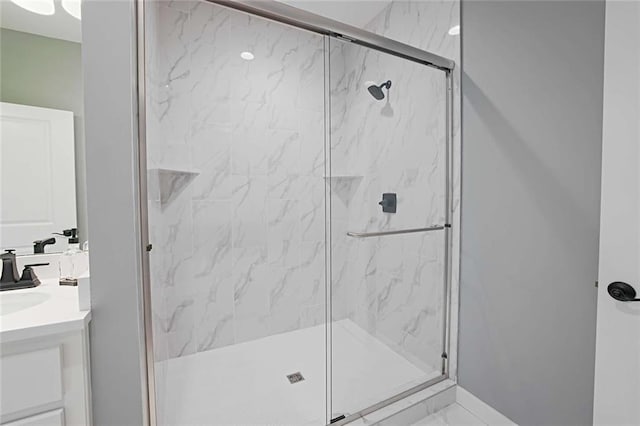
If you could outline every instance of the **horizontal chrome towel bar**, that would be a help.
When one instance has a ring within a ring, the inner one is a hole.
[[[363,238],[384,236],[393,235],[413,233],[427,232],[441,230],[445,229],[450,227],[450,225],[438,225],[430,227],[423,228],[419,228],[399,230],[387,231],[375,232],[363,233],[351,232],[347,232],[348,236],[356,238]]]

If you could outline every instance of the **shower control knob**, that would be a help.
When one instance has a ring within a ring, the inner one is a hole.
[[[382,211],[386,213],[396,213],[397,201],[397,197],[395,193],[383,193],[382,202],[381,200],[378,204],[382,206]]]
[[[634,288],[630,285],[626,283],[617,281],[619,282],[613,282],[607,286],[607,290],[610,296],[615,299],[619,301],[625,302],[629,302],[640,301],[640,299],[636,299],[636,292]]]

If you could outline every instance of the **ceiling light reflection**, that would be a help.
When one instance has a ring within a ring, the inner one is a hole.
[[[55,12],[55,6],[53,0],[10,0],[15,4],[20,7],[30,12],[42,15],[53,15]]]
[[[81,20],[81,0],[62,0],[61,2],[64,10],[76,19]]]
[[[240,57],[245,60],[250,61],[254,59],[255,57],[252,52],[247,51],[243,51],[245,52],[241,52]]]

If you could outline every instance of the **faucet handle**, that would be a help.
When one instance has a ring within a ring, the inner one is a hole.
[[[31,264],[25,265],[21,276],[20,281],[27,281],[33,283],[33,287],[40,285],[40,281],[36,275],[32,267],[45,266],[49,265],[48,261],[47,263],[41,263]]]
[[[2,273],[0,279],[0,284],[8,284],[17,282],[19,280],[19,276],[16,264],[16,260],[15,249],[6,249],[4,253],[0,255],[0,257],[2,260]]]

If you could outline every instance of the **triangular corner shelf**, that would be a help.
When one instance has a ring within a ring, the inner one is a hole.
[[[199,175],[199,172],[174,169],[156,168],[158,169],[150,169],[150,172],[157,175],[159,191],[159,196],[161,207],[163,208],[175,199],[186,187],[193,179]]]
[[[323,177],[328,180],[332,192],[348,206],[364,176],[360,175],[333,175]]]

